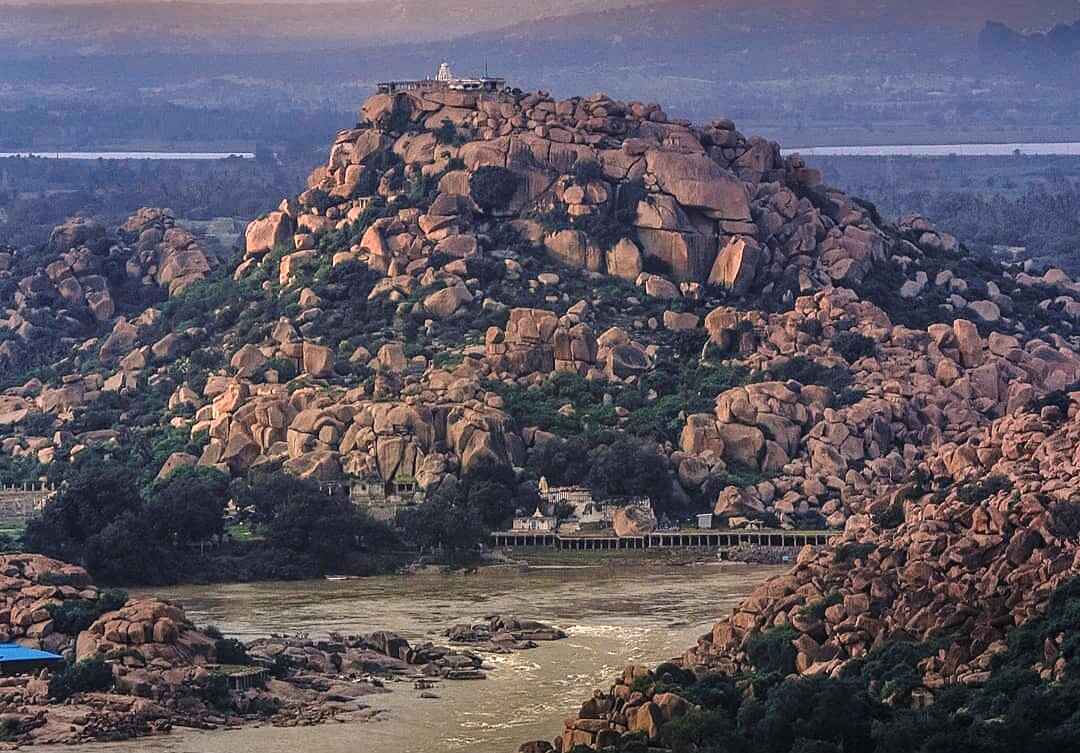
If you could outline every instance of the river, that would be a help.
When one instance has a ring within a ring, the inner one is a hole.
[[[224,153],[210,152],[136,152],[132,151],[114,152],[89,151],[85,152],[39,152],[0,152],[0,159],[13,158],[36,158],[70,160],[178,160],[191,161],[223,160],[231,158],[254,159],[256,154],[247,152]]]
[[[386,576],[339,582],[262,583],[155,590],[154,594],[180,602],[196,624],[215,624],[227,633],[249,639],[272,633],[306,632],[315,637],[333,631],[352,633],[391,628],[411,639],[439,640],[442,628],[496,612],[543,620],[565,629],[568,639],[541,644],[537,649],[489,658],[494,667],[486,680],[443,683],[436,689],[439,699],[422,700],[409,683],[390,684],[393,693],[368,697],[372,707],[389,711],[381,721],[280,729],[267,726],[212,732],[177,730],[169,736],[94,746],[93,750],[133,753],[435,753],[512,753],[523,740],[550,738],[561,730],[562,722],[597,687],[605,687],[627,663],[655,663],[680,654],[756,585],[783,568],[705,564],[678,567],[576,568],[534,569],[528,572],[490,571],[469,575]]]
[[[951,156],[972,157],[995,156],[1011,156],[1017,153],[1027,156],[1080,156],[1080,142],[1060,142],[1058,143],[1012,143],[978,144],[914,145],[849,146],[828,146],[782,149],[783,155],[798,154],[804,157],[827,156],[900,157],[947,157]]]

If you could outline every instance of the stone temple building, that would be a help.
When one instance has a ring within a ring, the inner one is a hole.
[[[436,91],[443,90],[466,92],[495,94],[504,89],[506,82],[505,78],[487,76],[486,72],[483,76],[461,78],[454,75],[448,63],[443,62],[434,78],[383,81],[377,84],[378,94],[392,94],[400,92]]]

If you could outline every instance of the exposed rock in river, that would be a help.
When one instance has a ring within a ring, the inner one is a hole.
[[[75,608],[92,617],[103,597],[83,569],[37,555],[0,555],[1,592],[0,632],[25,646],[55,651],[86,668],[101,660],[107,680],[94,690],[75,688],[70,700],[58,704],[51,682],[66,670],[59,666],[5,679],[0,685],[0,709],[13,739],[21,743],[72,743],[122,739],[166,732],[173,726],[212,728],[263,720],[282,726],[314,724],[331,719],[363,721],[375,717],[364,698],[387,691],[387,683],[439,680],[483,680],[487,668],[480,654],[423,643],[415,645],[391,632],[378,632],[365,636],[331,635],[325,639],[273,636],[244,644],[215,637],[193,626],[180,606],[151,598],[135,599],[103,613],[77,633],[65,633]],[[528,634],[562,635],[537,623],[494,620],[501,633],[514,628]]]
[[[460,624],[447,629],[446,634],[452,643],[477,644],[482,650],[502,653],[517,650],[524,650],[537,647],[536,641],[551,641],[566,638],[566,633],[559,629],[543,623],[531,620],[525,620],[506,615],[491,615],[486,617],[484,622],[472,624]]]

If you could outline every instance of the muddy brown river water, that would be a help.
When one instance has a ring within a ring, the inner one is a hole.
[[[440,640],[440,632],[448,626],[496,612],[543,620],[564,628],[570,637],[520,653],[489,657],[494,668],[486,680],[441,683],[435,691],[439,699],[420,699],[410,683],[390,683],[391,693],[370,697],[371,706],[388,710],[380,721],[280,729],[268,726],[209,732],[177,730],[168,736],[92,747],[96,751],[189,753],[512,753],[523,740],[550,738],[561,730],[562,721],[595,687],[605,686],[628,663],[655,663],[680,654],[754,586],[783,568],[733,565],[703,564],[669,568],[627,567],[616,569],[601,567],[487,571],[470,575],[391,576],[332,582],[269,583],[177,588],[154,593],[181,602],[196,624],[215,624],[228,634],[251,639],[271,633],[309,633],[313,638],[330,632],[355,633],[389,628],[411,639]]]

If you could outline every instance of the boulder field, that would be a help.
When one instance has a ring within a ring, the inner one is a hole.
[[[715,512],[731,517],[758,510],[787,518],[815,511],[838,529],[865,505],[875,485],[907,476],[929,448],[949,442],[1080,377],[1069,322],[1037,336],[1000,291],[1021,286],[1048,297],[1038,305],[1069,312],[1080,288],[1055,271],[1044,279],[1022,272],[976,286],[945,270],[929,279],[924,267],[955,265],[961,255],[960,242],[914,216],[887,227],[872,208],[823,185],[819,174],[763,139],[744,136],[723,119],[701,127],[669,118],[655,105],[616,101],[603,95],[557,101],[542,93],[490,98],[453,92],[377,95],[363,105],[359,127],[338,133],[326,164],[311,173],[307,191],[251,225],[238,278],[265,264],[284,285],[292,270],[330,253],[335,265],[354,258],[385,274],[371,298],[415,299],[430,323],[500,306],[467,270],[470,259],[492,254],[520,284],[560,291],[560,275],[523,268],[492,234],[507,227],[556,266],[633,282],[643,298],[667,307],[657,328],[605,320],[588,299],[542,307],[508,307],[504,324],[486,329],[482,348],[464,348],[462,364],[453,369],[408,360],[398,342],[371,352],[337,354],[368,363],[382,376],[369,395],[297,391],[285,402],[279,387],[208,386],[192,431],[209,429],[212,440],[201,461],[238,470],[276,455],[299,474],[327,478],[339,473],[411,474],[428,491],[483,459],[519,467],[544,428],[514,425],[484,380],[531,384],[566,371],[599,381],[634,383],[670,354],[662,349],[663,333],[706,333],[714,352],[767,376],[796,359],[849,370],[860,399],[843,398],[838,390],[793,379],[749,385],[717,396],[714,413],[686,415],[680,444],[659,447],[682,486],[691,493],[732,465],[762,471],[770,479],[744,489],[728,488],[715,502]],[[895,294],[909,296],[915,282],[941,293],[943,321],[920,327],[896,324],[871,296],[856,293],[874,272],[901,269]],[[283,321],[253,359],[287,357],[314,376],[328,376],[330,359]],[[427,202],[370,220],[372,201],[391,201],[424,180],[434,186]],[[486,168],[509,171],[512,194],[493,209],[478,178]],[[845,332],[869,338],[871,350],[850,363],[832,344]],[[588,232],[590,217],[617,222],[619,240],[607,246]],[[354,243],[323,251],[315,239],[360,226]],[[971,308],[977,293],[1000,310],[991,330],[986,306]],[[551,226],[550,215],[575,217],[572,227]],[[786,299],[777,312],[762,309],[768,298]],[[719,291],[728,305],[709,306]]]
[[[791,572],[766,582],[683,658],[688,665],[737,667],[743,659],[739,650],[749,635],[773,627],[789,626],[796,631],[797,669],[801,674],[835,674],[848,661],[899,637],[923,642],[947,634],[957,636],[946,649],[920,666],[927,696],[952,683],[979,684],[987,679],[993,657],[1004,650],[1007,631],[1043,612],[1052,591],[1080,572],[1080,529],[1076,512],[1080,499],[1080,393],[1073,392],[1064,405],[1044,405],[1040,410],[1001,417],[963,442],[944,445],[904,483],[878,486],[877,501],[847,520],[843,533],[826,550],[803,550]],[[1056,655],[1050,651],[1043,672],[1046,677],[1054,676]]]
[[[979,687],[991,680],[996,658],[1007,653],[1010,631],[1045,613],[1054,591],[1080,574],[1080,391],[1049,404],[1003,416],[961,442],[941,446],[903,483],[881,484],[866,511],[848,518],[842,533],[823,549],[803,548],[792,570],[766,581],[674,663],[700,677],[716,672],[735,676],[752,668],[747,647],[763,634],[779,634],[793,655],[796,676],[840,678],[852,662],[896,642],[931,644],[939,647],[917,663],[917,679],[907,695],[916,707],[929,705],[953,686]],[[692,708],[686,701],[631,690],[635,680],[649,674],[646,668],[629,668],[608,691],[597,690],[554,743],[532,743],[546,750],[570,750],[575,744],[600,749],[635,731],[657,740],[663,724]],[[1032,668],[1044,683],[1063,681],[1066,664],[1063,643],[1070,635],[1063,631],[1040,648],[1041,659]]]
[[[241,477],[253,469],[277,469],[322,482],[406,478],[427,494],[486,464],[524,471],[531,450],[552,438],[551,426],[524,422],[506,404],[507,387],[537,390],[554,377],[570,373],[617,391],[687,365],[679,344],[694,342],[704,363],[744,369],[748,378],[674,417],[678,437],[651,436],[680,498],[706,496],[704,508],[731,522],[761,517],[788,529],[806,524],[840,530],[879,498],[879,487],[901,482],[932,458],[1080,380],[1075,317],[1080,316],[1080,287],[1061,272],[972,259],[958,240],[915,215],[887,223],[872,206],[825,185],[819,172],[762,138],[742,135],[728,119],[697,125],[667,117],[660,106],[595,95],[557,101],[543,92],[486,96],[447,91],[377,95],[363,104],[357,126],[340,132],[303,192],[248,226],[242,257],[223,275],[164,210],[142,210],[112,236],[91,221],[75,220],[58,228],[44,254],[56,259],[19,281],[7,324],[30,334],[27,306],[63,299],[64,289],[105,290],[93,271],[106,261],[123,261],[127,275],[171,300],[118,314],[105,305],[90,339],[72,338],[51,376],[36,375],[0,394],[0,452],[44,464],[68,460],[86,448],[128,442],[127,412],[107,427],[80,420],[104,403],[135,400],[148,389],[168,395],[147,419],[189,433],[198,450],[175,453],[158,471],[198,464]],[[256,315],[223,305],[192,324],[205,275],[230,285]],[[339,277],[370,275],[364,302],[341,297]],[[92,308],[90,297],[72,296],[59,313]],[[19,254],[0,257],[0,276],[18,268]],[[634,411],[617,405],[618,427],[632,423]]]
[[[216,261],[190,232],[178,226],[170,209],[141,208],[118,228],[109,229],[93,219],[78,216],[55,228],[41,253],[28,256],[12,250],[0,249],[0,274],[15,284],[0,291],[0,299],[7,310],[0,326],[14,335],[6,338],[0,351],[0,364],[8,366],[20,363],[46,336],[75,337],[101,325],[112,325],[124,308],[141,307],[164,296],[177,295],[208,274]]]

